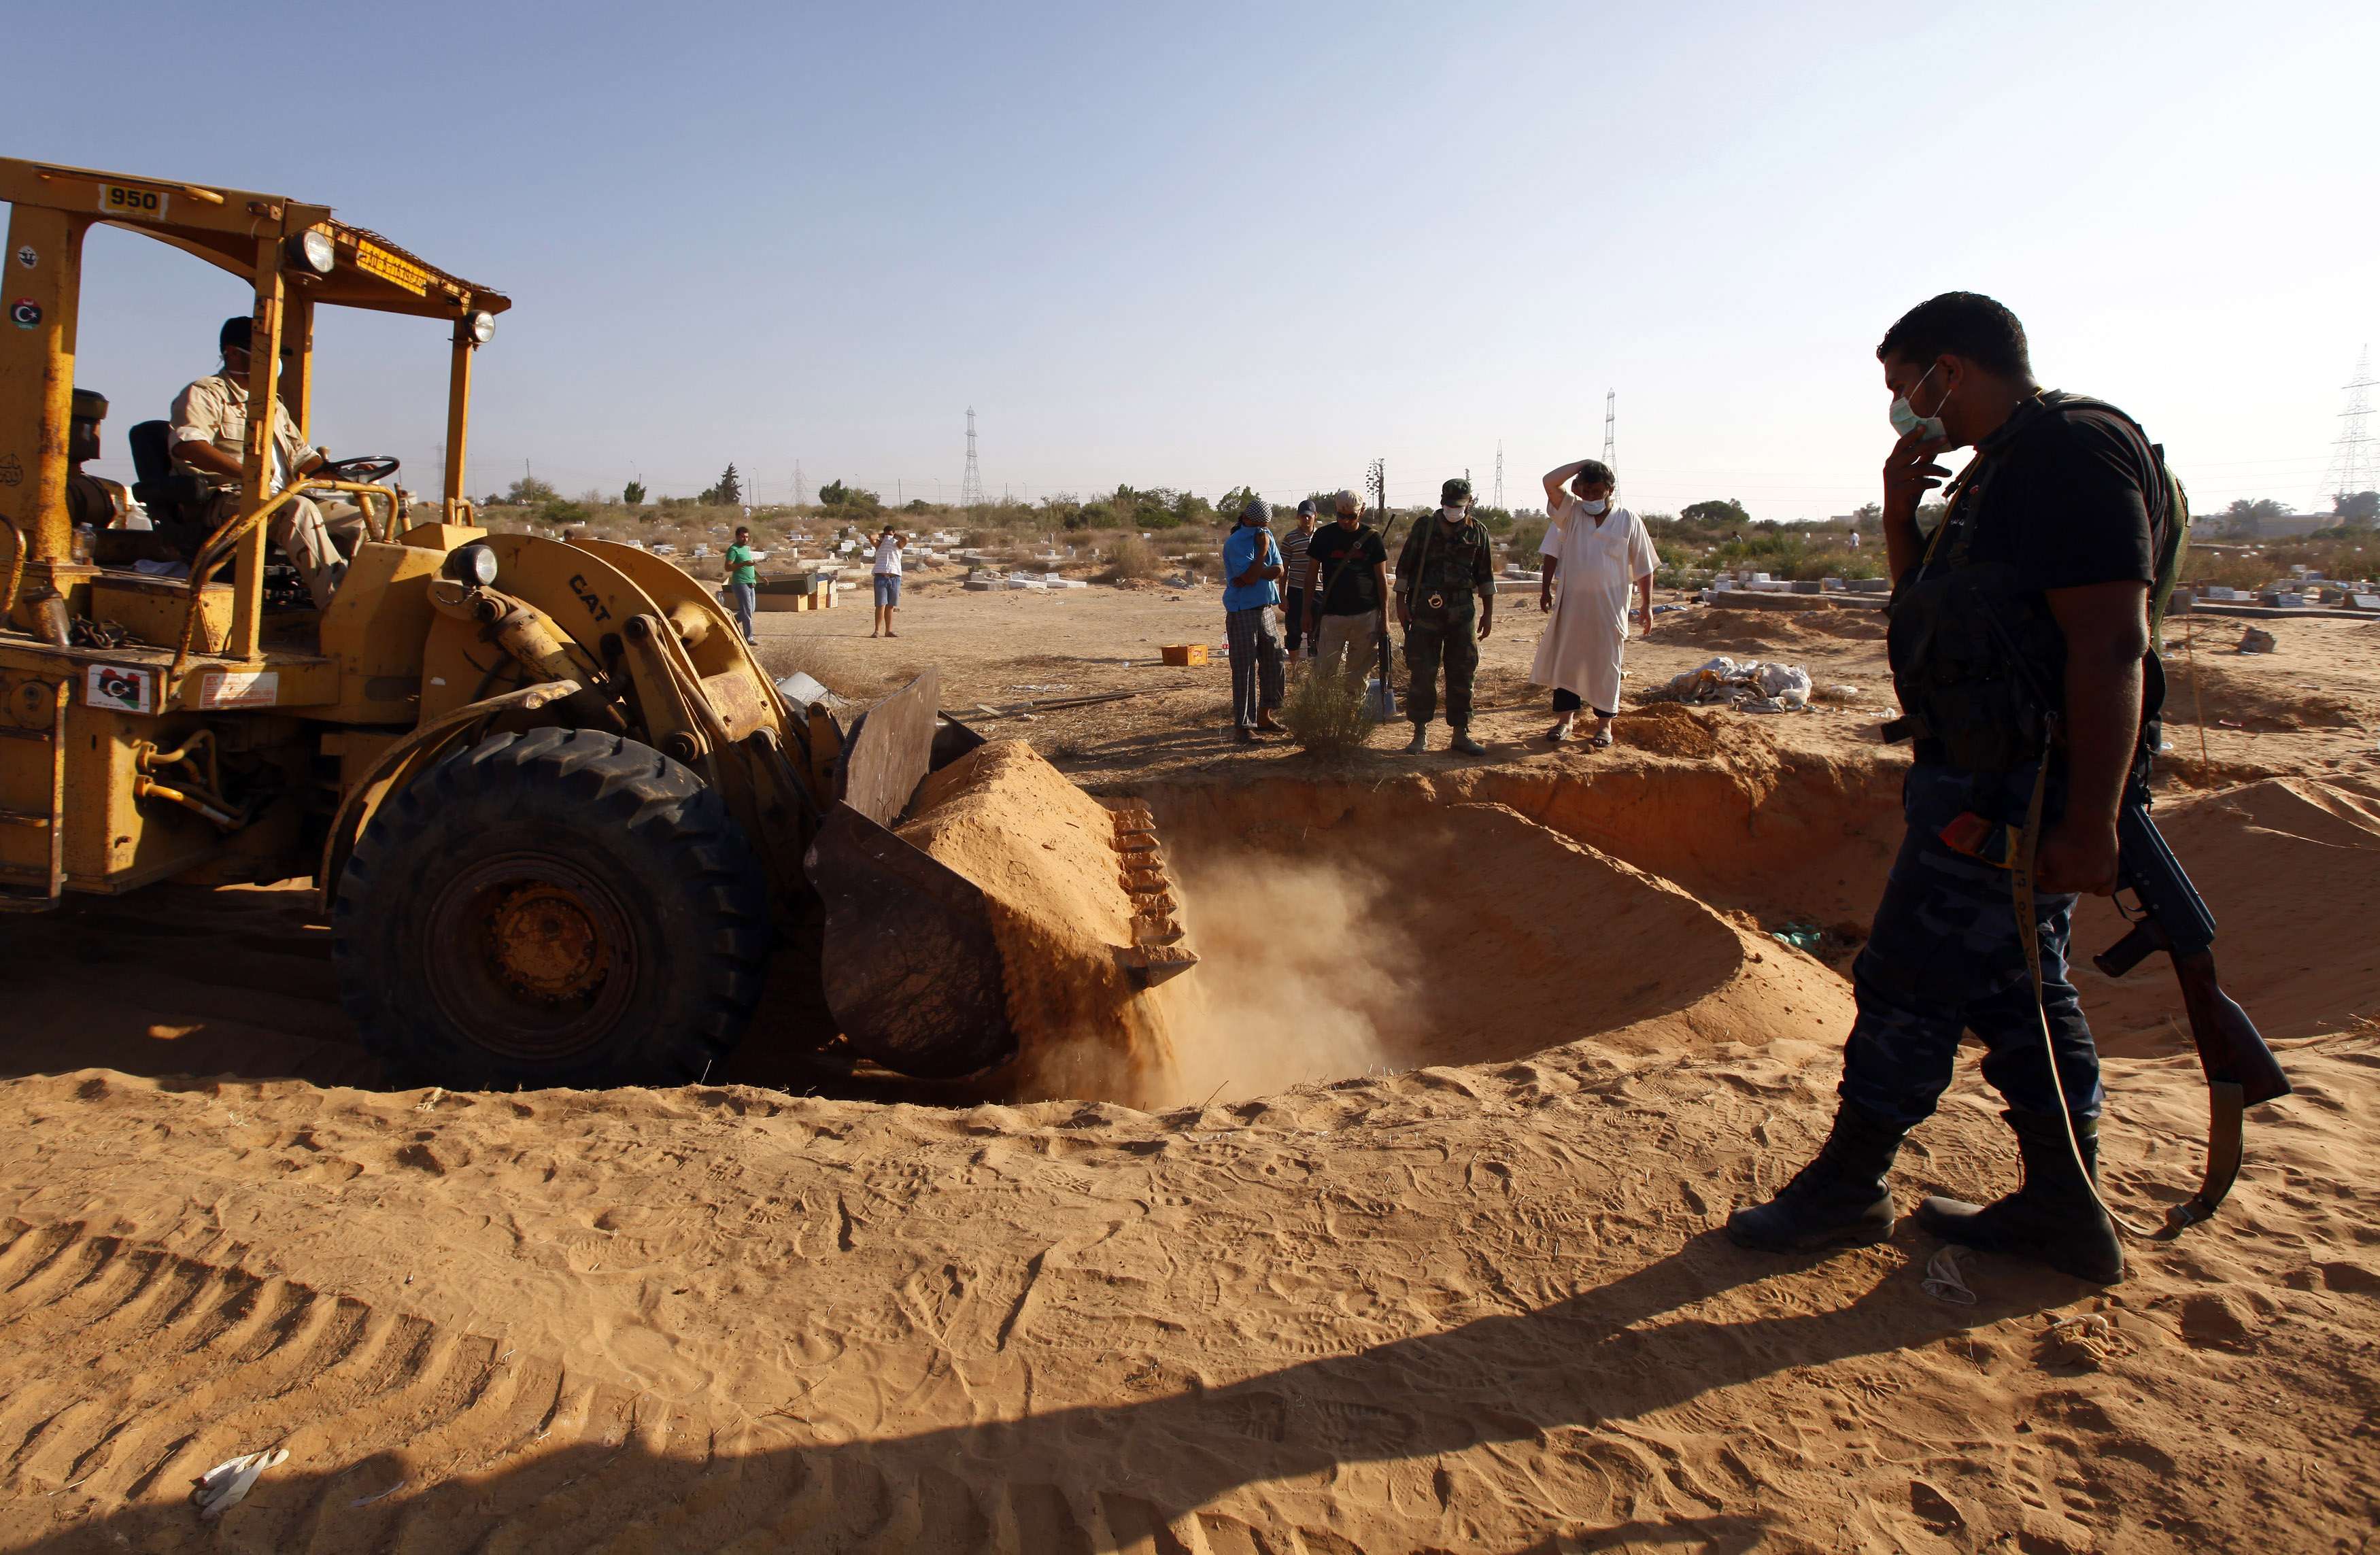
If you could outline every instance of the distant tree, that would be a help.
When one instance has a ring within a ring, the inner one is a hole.
[[[2370,524],[2380,518],[2380,491],[2365,491],[2352,493],[2338,493],[2334,510],[2341,519],[2350,524]]]
[[[1473,516],[1493,534],[1502,535],[1510,531],[1514,524],[1514,517],[1511,510],[1488,505],[1474,506]]]
[[[546,481],[527,475],[513,482],[503,500],[506,504],[539,505],[557,499],[559,494],[555,488]]]
[[[742,488],[739,475],[735,465],[731,462],[714,485],[704,492],[698,500],[705,505],[739,505],[742,501]]]
[[[1214,515],[1214,508],[1207,504],[1207,498],[1195,498],[1184,491],[1175,491],[1170,486],[1116,486],[1116,494],[1106,500],[1113,522],[1128,528],[1176,528]]]
[[[838,479],[819,489],[818,496],[820,505],[832,508],[854,507],[869,510],[881,508],[881,500],[878,493],[846,484]]]
[[[1216,511],[1234,522],[1249,502],[1260,500],[1257,492],[1250,487],[1241,485],[1228,492],[1216,501],[1214,507]]]
[[[620,500],[625,506],[638,507],[642,505],[647,496],[647,487],[639,480],[630,480],[625,487]]]
[[[930,504],[923,498],[910,500],[901,510],[912,514],[922,514],[930,511]]]
[[[2285,504],[2270,499],[2238,499],[2223,510],[2228,528],[2233,534],[2252,538],[2261,535],[2265,520],[2287,516],[2290,510]]]
[[[1730,498],[1722,500],[1707,500],[1688,504],[1681,510],[1681,517],[1685,520],[1715,524],[1746,525],[1752,521],[1749,514],[1738,499]]]
[[[539,512],[539,517],[541,522],[558,527],[583,525],[590,519],[591,515],[588,507],[579,503],[557,497],[542,504]]]
[[[1865,529],[1876,528],[1881,524],[1882,511],[1880,504],[1871,502],[1855,508],[1850,516],[1855,528]]]

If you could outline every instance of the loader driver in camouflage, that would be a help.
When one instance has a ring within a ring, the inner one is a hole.
[[[252,322],[246,315],[225,320],[219,334],[223,371],[193,382],[176,397],[170,413],[173,459],[208,480],[214,493],[206,523],[212,529],[232,517],[239,506],[248,416]],[[296,568],[317,609],[326,608],[346,568],[340,540],[350,553],[365,531],[360,510],[346,503],[323,503],[300,495],[277,508],[269,522],[271,538]],[[285,405],[272,407],[271,483],[273,493],[321,468],[327,460],[322,449],[305,446]]]
[[[1405,657],[1410,676],[1406,709],[1415,729],[1407,752],[1426,752],[1427,726],[1437,708],[1439,673],[1444,671],[1446,716],[1452,732],[1451,748],[1463,754],[1482,755],[1487,749],[1468,734],[1479,642],[1490,635],[1494,597],[1492,541],[1483,526],[1471,516],[1472,489],[1466,479],[1444,481],[1439,509],[1416,522],[1402,549],[1396,571],[1396,606],[1399,623],[1405,632]]]
[[[2118,816],[2128,784],[2143,781],[2162,689],[2148,624],[2152,582],[2171,569],[2180,508],[2157,452],[2132,420],[2107,404],[2037,387],[2022,324],[2003,305],[1973,293],[1949,293],[1917,306],[1892,326],[1878,350],[1898,440],[1884,467],[1883,522],[1895,584],[1888,646],[1905,715],[1886,732],[1917,741],[1902,799],[1908,829],[1853,976],[1857,1014],[1846,1045],[1838,1112],[1826,1146],[1771,1201],[1730,1215],[1727,1234],[1742,1246],[1779,1252],[1882,1240],[1895,1223],[1888,1173],[1905,1134],[1934,1112],[1967,1030],[1984,1041],[1983,1075],[2004,1097],[2022,1162],[2022,1188],[1985,1207],[1933,1197],[1916,1211],[1920,1226],[1947,1242],[2031,1257],[2095,1283],[2121,1280],[2124,1261],[2115,1228],[2094,1191],[2101,1066],[2066,966],[2076,893],[2111,893],[2118,875]],[[1928,534],[1915,521],[1921,500],[1949,476],[1935,458],[1966,445],[1976,456],[1950,486],[1946,517]],[[1988,836],[2011,839],[2021,871],[2024,835],[2035,836],[2029,926],[2018,917],[2023,875],[1996,862]],[[2039,992],[2027,956],[2028,937],[2038,946]]]

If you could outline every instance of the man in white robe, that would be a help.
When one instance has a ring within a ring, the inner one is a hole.
[[[1618,709],[1622,655],[1630,629],[1631,602],[1640,629],[1652,629],[1651,589],[1658,560],[1647,531],[1634,514],[1611,504],[1616,478],[1609,468],[1597,460],[1580,460],[1544,476],[1549,522],[1541,545],[1541,610],[1552,615],[1538,645],[1531,679],[1552,688],[1556,723],[1548,732],[1548,742],[1569,739],[1576,714],[1584,706],[1597,716],[1590,742],[1598,749],[1611,746],[1610,720]]]

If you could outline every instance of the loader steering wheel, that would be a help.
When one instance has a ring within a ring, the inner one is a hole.
[[[327,462],[310,473],[310,479],[332,480],[360,484],[370,484],[384,481],[396,473],[402,463],[398,457],[386,456],[356,456]]]

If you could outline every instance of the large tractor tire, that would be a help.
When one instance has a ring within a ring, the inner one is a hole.
[[[645,745],[603,733],[551,728],[492,736],[450,756],[382,806],[359,838],[339,881],[333,917],[342,1002],[395,1086],[439,1085],[456,1089],[681,1084],[697,1081],[735,1046],[760,997],[771,934],[767,881],[747,840],[717,795],[684,766]]]

